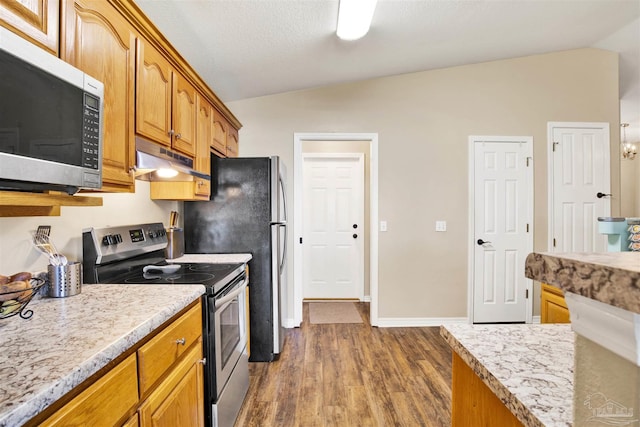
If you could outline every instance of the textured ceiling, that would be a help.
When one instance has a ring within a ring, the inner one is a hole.
[[[355,42],[343,42],[335,36],[338,0],[134,0],[224,102],[350,81],[569,49],[596,46],[631,55],[631,59],[620,62],[632,66],[622,74],[621,88],[629,85],[631,93],[638,92],[636,102],[640,105],[640,89],[634,89],[640,79],[640,0],[471,0],[379,0],[369,34]],[[628,28],[622,37],[616,35],[624,28]]]

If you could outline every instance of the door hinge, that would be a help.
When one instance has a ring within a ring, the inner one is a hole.
[[[556,145],[560,144],[558,143],[560,142],[553,142],[552,147],[552,151],[555,152],[556,150]]]
[[[553,247],[556,247],[556,240],[557,239],[553,238]]]
[[[303,239],[301,236],[299,239],[300,244],[302,244],[303,240]]]
[[[526,227],[526,231],[528,234],[529,230],[529,225],[527,222]]]
[[[529,167],[530,165],[530,160],[532,160],[532,157],[526,157],[526,167]]]
[[[530,290],[526,289],[525,296],[526,299],[530,298],[529,297],[529,291]]]

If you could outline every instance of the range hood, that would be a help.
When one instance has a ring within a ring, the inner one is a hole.
[[[135,179],[147,181],[192,181],[197,178],[211,179],[208,175],[198,172],[193,169],[193,160],[167,148],[138,137],[136,137],[136,154]]]

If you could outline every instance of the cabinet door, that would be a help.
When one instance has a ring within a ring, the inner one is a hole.
[[[136,89],[136,133],[153,141],[161,144],[170,147],[172,139],[171,115],[172,79],[173,72],[170,63],[154,48],[145,41],[138,39],[137,44]]]
[[[174,72],[173,83],[173,126],[174,132],[173,148],[192,157],[195,157],[196,145],[196,119],[197,115],[196,96],[196,90],[187,80],[178,73]]]
[[[135,49],[136,33],[124,18],[107,2],[99,2],[88,0],[66,0],[63,4],[63,13],[61,58],[104,83],[104,104],[103,121],[104,125],[103,144],[103,189],[114,191],[133,191],[134,180],[131,170],[135,163],[134,117],[134,101]]]
[[[212,108],[208,101],[199,94],[197,94],[197,130],[196,134],[197,138],[196,149],[195,170],[204,174],[210,175],[210,149],[212,141]],[[210,180],[196,178],[194,191],[196,195],[208,197],[210,193]]]
[[[227,149],[226,153],[227,157],[238,157],[239,153],[238,131],[229,125],[229,129],[227,137]]]
[[[543,283],[541,285],[541,323],[570,323],[570,314],[561,290]]]
[[[136,355],[132,354],[80,394],[43,422],[40,426],[45,427],[120,425],[130,411],[138,403],[138,389],[136,365]]]
[[[221,114],[217,110],[213,110],[213,135],[212,148],[223,156],[226,156],[227,144],[227,133],[229,126],[227,122]]]
[[[202,345],[201,340],[189,351],[185,357],[166,378],[139,407],[140,423],[141,427],[164,427],[187,426],[197,427],[204,426],[204,389],[202,357]]]
[[[60,16],[59,5],[59,0],[33,0],[29,1],[19,0],[0,0],[0,25],[11,30],[15,33],[47,50],[58,57],[58,48],[59,20]]]

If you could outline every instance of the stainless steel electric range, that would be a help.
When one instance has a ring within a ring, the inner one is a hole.
[[[177,284],[203,284],[207,292],[202,296],[203,310],[203,349],[205,360],[205,424],[210,427],[232,427],[239,411],[249,386],[247,346],[246,301],[245,289],[248,284],[245,264],[167,263],[163,253],[168,241],[162,222],[96,229],[90,228],[83,230],[83,265],[84,283],[172,285]]]

